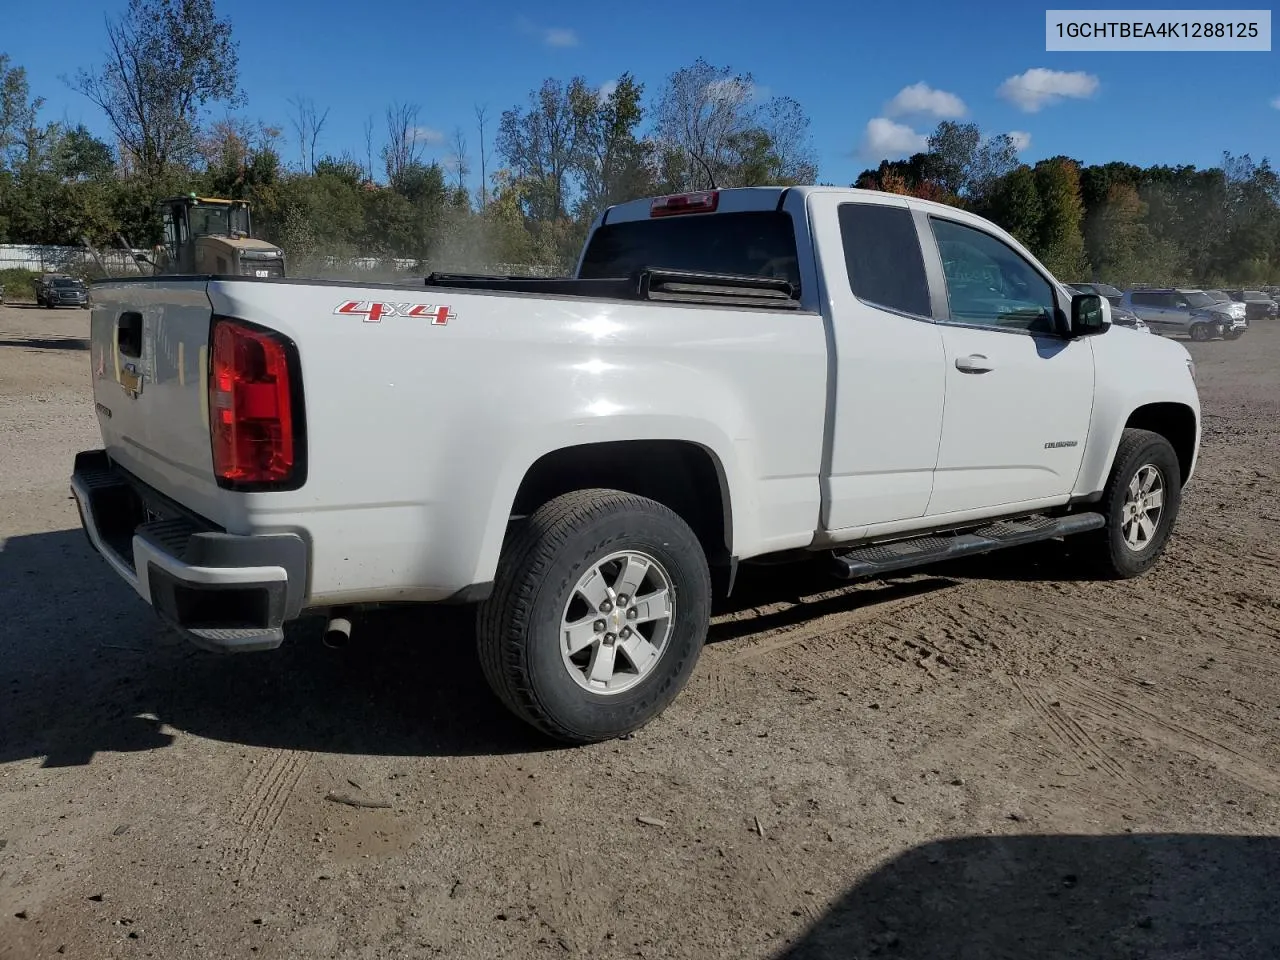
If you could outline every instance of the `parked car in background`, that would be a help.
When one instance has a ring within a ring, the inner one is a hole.
[[[1232,300],[1245,306],[1247,318],[1250,322],[1265,319],[1272,319],[1280,315],[1280,304],[1261,290],[1248,290],[1238,289],[1227,291]]]
[[[1233,319],[1243,319],[1247,322],[1249,318],[1246,310],[1243,305],[1237,302],[1224,291],[1215,289],[1208,289],[1203,291],[1213,299],[1215,303],[1229,312]]]
[[[80,279],[65,275],[46,275],[36,282],[36,301],[38,305],[50,308],[61,306],[77,306],[87,310],[90,306],[88,286]]]
[[[1095,294],[1106,298],[1114,308],[1120,306],[1123,296],[1123,292],[1117,288],[1108,284],[1087,282],[1078,283],[1072,282],[1067,285],[1078,292]]]
[[[1115,291],[1116,299],[1112,304],[1111,316],[1112,324],[1150,333],[1150,328],[1137,314],[1122,305],[1123,293],[1115,288],[1105,284],[1079,283],[1070,283],[1066,285],[1069,291],[1087,294],[1094,294],[1104,297],[1111,303],[1112,297],[1108,291]]]
[[[1241,310],[1232,309],[1241,305],[1219,303],[1204,291],[1187,289],[1164,288],[1127,291],[1123,296],[1122,307],[1135,313],[1157,333],[1164,335],[1183,334],[1198,342],[1220,337],[1235,340],[1247,330],[1247,322]]]

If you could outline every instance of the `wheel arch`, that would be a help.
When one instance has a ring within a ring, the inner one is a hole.
[[[1187,404],[1176,402],[1155,402],[1142,405],[1131,412],[1124,424],[1125,429],[1143,429],[1157,434],[1169,441],[1177,457],[1180,469],[1180,485],[1185,486],[1193,474],[1196,458],[1199,426],[1196,412]]]
[[[516,491],[510,512],[512,516],[526,515],[557,496],[577,489],[596,488],[616,489],[654,500],[673,510],[688,523],[704,547],[709,563],[716,567],[728,563],[733,551],[733,515],[729,480],[723,463],[713,450],[690,440],[644,439],[582,443],[560,448],[544,453],[527,468]]]
[[[1107,403],[1095,405],[1095,422],[1072,496],[1074,502],[1093,502],[1100,498],[1114,467],[1125,429],[1143,429],[1156,433],[1170,442],[1179,464],[1181,485],[1185,486],[1194,474],[1197,463],[1200,434],[1199,411],[1193,395],[1189,398],[1169,399],[1158,395],[1140,400],[1130,407],[1119,407],[1115,414],[1109,415],[1106,410],[1117,408]]]

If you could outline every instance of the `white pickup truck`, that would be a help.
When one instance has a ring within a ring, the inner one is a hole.
[[[555,738],[582,743],[625,735],[661,713],[688,680],[705,639],[713,596],[731,589],[738,563],[825,553],[838,577],[867,577],[1042,539],[1079,535],[1082,556],[1103,576],[1138,576],[1162,553],[1198,456],[1201,415],[1191,359],[1182,345],[1110,325],[1106,300],[1070,292],[1005,231],[960,209],[878,192],[820,187],[725,189],[611,206],[593,225],[573,278],[541,279],[435,275],[408,285],[220,276],[152,278],[95,282],[91,325],[92,381],[104,448],[77,455],[71,485],[90,543],[160,616],[205,648],[267,650],[282,643],[285,623],[306,615],[328,616],[332,635],[349,635],[353,612],[389,603],[476,603],[479,656],[492,688],[515,714]]]

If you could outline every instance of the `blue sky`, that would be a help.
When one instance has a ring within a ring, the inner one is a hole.
[[[1019,131],[1027,162],[1062,153],[1089,162],[1216,164],[1224,150],[1280,160],[1280,72],[1276,53],[1046,53],[1043,6],[999,0],[972,9],[948,0],[870,5],[800,0],[781,6],[756,0],[651,0],[642,6],[593,2],[428,4],[388,0],[373,5],[325,0],[302,3],[219,0],[218,9],[233,20],[248,103],[241,113],[287,127],[288,99],[302,95],[331,110],[320,149],[364,157],[362,123],[396,100],[419,104],[421,125],[444,135],[465,124],[473,168],[478,150],[473,105],[488,104],[494,127],[500,111],[520,102],[546,77],[584,76],[599,85],[630,69],[655,96],[667,74],[699,57],[752,74],[762,90],[796,97],[810,115],[822,180],[844,184],[882,157],[907,153],[944,115],[975,122],[987,133]],[[59,4],[57,24],[36,23],[6,31],[0,50],[27,69],[34,92],[47,98],[44,118],[83,122],[97,133],[108,131],[93,107],[59,78],[101,60],[104,43],[103,5],[80,0]],[[439,143],[428,152],[443,159],[449,147]]]

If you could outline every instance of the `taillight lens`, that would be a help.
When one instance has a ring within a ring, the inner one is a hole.
[[[288,346],[270,334],[227,320],[218,320],[214,328],[209,388],[210,427],[214,472],[223,486],[282,486],[294,479],[297,457],[293,403],[291,389]]]

